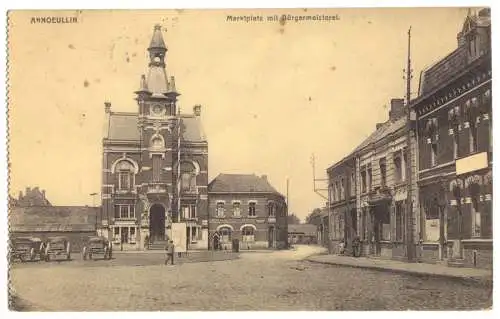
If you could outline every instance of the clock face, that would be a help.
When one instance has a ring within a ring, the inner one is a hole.
[[[153,113],[156,115],[160,115],[163,111],[163,107],[160,105],[154,105],[153,108]]]

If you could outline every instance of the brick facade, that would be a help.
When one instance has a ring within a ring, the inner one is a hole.
[[[221,174],[212,181],[209,186],[209,217],[210,249],[217,249],[217,242],[222,249],[232,249],[232,240],[237,239],[241,250],[242,249],[283,248],[287,246],[288,229],[287,224],[287,214],[285,198],[271,187],[266,177],[260,177],[252,175]]]
[[[115,112],[111,110],[111,103],[105,103],[106,122],[105,135],[103,142],[102,198],[104,219],[103,224],[104,234],[112,240],[114,244],[120,244],[125,249],[146,249],[152,242],[160,243],[172,238],[171,224],[177,222],[186,223],[187,249],[208,249],[208,146],[201,123],[201,106],[195,105],[192,114],[180,114],[177,105],[177,98],[180,94],[176,90],[174,77],[168,78],[165,61],[167,50],[162,35],[160,27],[156,25],[148,51],[150,59],[147,76],[141,77],[139,90],[135,92],[138,109],[136,113]]]
[[[420,260],[434,262],[443,260],[454,261],[459,260],[468,266],[491,267],[492,237],[492,200],[491,87],[491,54],[490,17],[489,10],[480,10],[478,15],[468,15],[458,36],[458,47],[446,57],[422,73],[420,83],[420,96],[411,103],[417,117],[418,153],[419,218]]]

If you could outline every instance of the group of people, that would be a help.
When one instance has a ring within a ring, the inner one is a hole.
[[[359,237],[357,236],[355,236],[351,243],[352,251],[352,256],[355,257],[359,257],[360,255],[360,250],[361,242]],[[345,255],[346,251],[346,240],[344,239],[342,239],[338,246],[339,249],[338,250],[340,255]]]

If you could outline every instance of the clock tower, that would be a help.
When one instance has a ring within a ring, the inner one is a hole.
[[[200,105],[194,106],[192,114],[181,114],[177,104],[179,94],[176,89],[174,76],[167,76],[166,57],[167,49],[162,34],[161,26],[155,25],[148,49],[149,56],[146,74],[140,76],[139,87],[136,93],[137,112],[117,112],[111,110],[111,103],[105,103],[106,120],[105,135],[103,142],[103,211],[109,236],[115,245],[119,244],[122,249],[163,249],[165,240],[172,239],[172,222],[177,229],[186,228],[186,249],[208,249],[208,143],[202,126]]]
[[[149,60],[147,76],[142,74],[139,90],[135,92],[138,105],[138,127],[141,138],[141,158],[143,178],[148,181],[146,187],[142,187],[139,196],[142,200],[143,207],[142,230],[153,241],[163,241],[168,235],[172,218],[178,215],[177,206],[176,182],[177,175],[173,168],[178,161],[179,154],[175,151],[177,144],[180,120],[177,108],[177,98],[180,94],[176,90],[174,76],[168,78],[165,61],[167,50],[162,34],[160,25],[155,25],[153,35],[148,49],[149,55]]]

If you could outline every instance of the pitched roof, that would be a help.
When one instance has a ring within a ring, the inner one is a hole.
[[[109,129],[107,138],[112,140],[140,141],[140,132],[138,126],[138,113],[121,113],[111,113],[109,119]],[[206,137],[201,120],[201,118],[193,115],[181,115],[182,119],[181,125],[182,141],[195,142],[206,142]]]
[[[303,234],[307,236],[316,236],[317,234],[317,226],[312,224],[289,224],[288,227],[288,233],[296,233]]]
[[[406,121],[406,117],[404,116],[394,121],[388,121],[384,123],[380,126],[372,133],[360,143],[357,147],[341,160],[331,165],[328,169],[329,170],[341,163],[345,160],[351,158],[356,153],[362,150],[369,145],[377,142],[389,135],[392,134],[405,127]]]
[[[213,180],[212,180],[208,186],[208,191],[210,192],[233,193],[231,192],[249,193],[253,193],[257,192],[264,193],[274,193],[279,194],[279,192],[270,184],[265,176],[260,177],[253,174],[220,174]]]
[[[101,207],[73,206],[45,206],[41,207],[33,206],[31,207],[14,207],[9,212],[9,221],[10,231],[14,232],[63,231],[91,231],[95,230],[97,221],[100,220]]]
[[[402,117],[394,121],[388,121],[383,124],[377,129],[351,152],[352,153],[358,152],[369,145],[378,141],[389,135],[394,133],[405,126],[406,122],[406,117]]]

